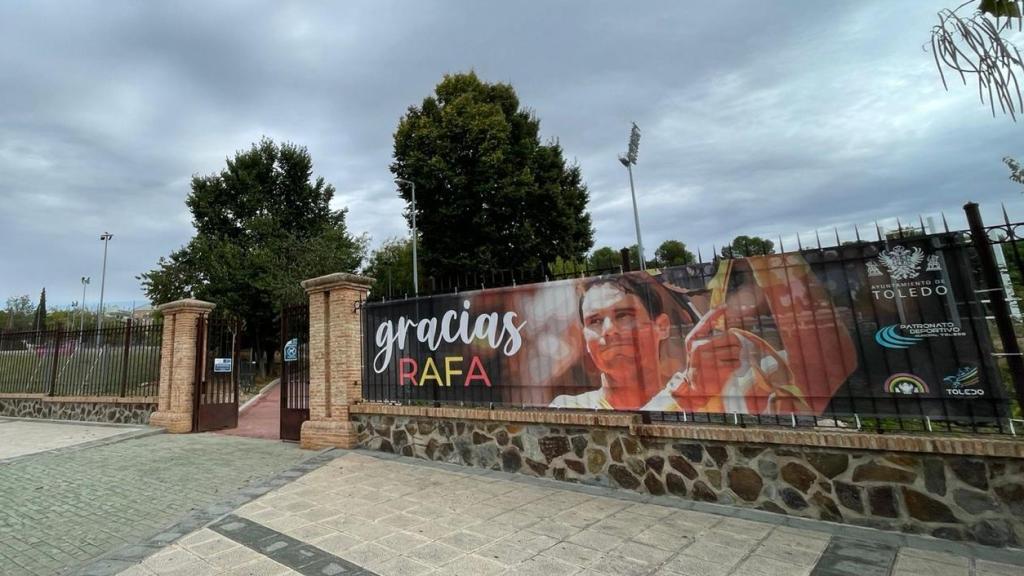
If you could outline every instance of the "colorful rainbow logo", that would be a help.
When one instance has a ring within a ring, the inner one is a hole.
[[[888,378],[884,384],[884,388],[888,393],[906,395],[928,393],[929,389],[926,383],[918,376],[908,373],[895,373]]]

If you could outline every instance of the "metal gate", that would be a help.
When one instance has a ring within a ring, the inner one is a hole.
[[[200,432],[238,427],[238,364],[240,339],[238,324],[224,319],[201,317],[197,320],[196,333],[196,350],[197,356],[195,382],[193,431]]]
[[[309,419],[309,306],[296,306],[283,309],[281,320],[282,366],[280,405],[280,438],[284,440],[299,441],[302,423]]]

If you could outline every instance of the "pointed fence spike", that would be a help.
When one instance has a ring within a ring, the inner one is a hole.
[[[1005,205],[1005,203],[1001,203],[1001,207],[1003,216],[1004,218],[1004,222],[1008,225],[1010,225],[1010,221],[1008,217],[1007,211]]]
[[[819,232],[816,228],[815,230],[815,234],[818,248],[820,250],[822,249],[820,235],[819,236]]]
[[[924,221],[923,222],[923,217],[920,213],[919,216],[919,220],[922,232],[922,234],[927,234],[927,232]]]
[[[897,221],[899,238],[903,240],[903,231],[901,222],[899,218],[900,217],[897,217]]]
[[[946,217],[943,211],[941,214],[944,230],[947,233],[951,232],[950,231]]]
[[[798,250],[802,251],[803,249],[801,239],[799,232],[797,232],[797,237],[796,235],[798,246]]]
[[[859,228],[857,224],[855,223],[855,236],[857,243],[861,242],[861,238],[859,232]]]
[[[840,237],[838,232],[838,228],[834,226],[834,232],[836,241],[836,245],[837,247],[841,245]]]
[[[701,250],[699,246],[697,247],[698,253],[698,262],[699,264],[703,264],[703,259]]]
[[[875,224],[875,226],[878,239],[878,241],[883,241],[882,233],[881,228],[876,219]]]
[[[779,240],[779,246],[780,252],[784,253],[785,251],[781,234],[780,234],[778,238]]]

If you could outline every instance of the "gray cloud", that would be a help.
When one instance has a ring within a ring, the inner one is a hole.
[[[1020,196],[998,159],[1020,153],[1019,125],[989,116],[969,87],[943,92],[928,54],[921,50],[937,8],[888,2],[837,3],[822,11],[820,2],[617,3],[607,2],[356,2],[338,3],[226,2],[181,4],[98,2],[5,3],[0,14],[0,297],[47,289],[51,303],[80,298],[79,275],[94,276],[93,301],[103,250],[97,236],[106,229],[114,233],[108,273],[108,300],[142,300],[135,276],[187,241],[193,232],[183,203],[191,175],[219,170],[225,158],[264,135],[309,146],[319,172],[337,187],[336,207],[348,206],[351,230],[370,233],[375,242],[407,233],[388,170],[393,130],[407,107],[423,100],[444,73],[473,69],[486,79],[514,83],[524,104],[538,113],[545,138],[558,138],[569,156],[579,162],[591,191],[598,245],[622,246],[634,242],[627,176],[615,157],[624,150],[631,120],[644,130],[636,178],[647,251],[675,237],[705,252],[740,233],[782,236],[945,209],[952,217],[968,198],[995,210],[1003,200],[1020,209]]]

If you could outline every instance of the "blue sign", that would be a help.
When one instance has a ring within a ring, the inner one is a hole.
[[[283,362],[294,362],[298,360],[298,338],[294,338],[285,343],[283,354]]]

